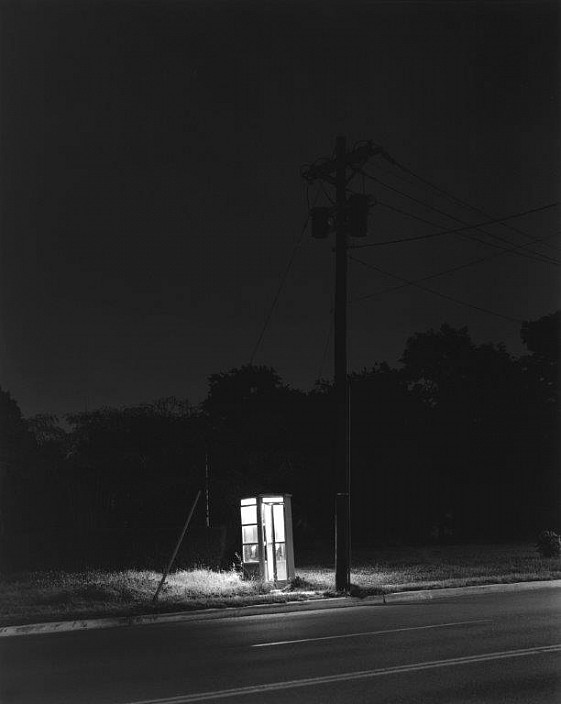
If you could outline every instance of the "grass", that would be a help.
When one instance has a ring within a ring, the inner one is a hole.
[[[0,625],[6,625],[119,615],[130,615],[271,603],[336,596],[332,555],[318,556],[318,550],[307,554],[302,551],[296,571],[297,577],[287,589],[281,590],[260,582],[244,580],[234,571],[219,572],[206,569],[180,570],[169,575],[156,606],[151,603],[162,574],[153,571],[131,570],[112,572],[96,570],[79,572],[28,572],[10,575],[0,579]],[[561,579],[561,558],[541,559],[532,544],[376,548],[372,549],[361,548],[353,551],[352,594],[359,597],[406,590],[523,581]]]
[[[405,546],[370,550],[363,548],[353,551],[352,594],[356,596],[366,596],[400,591],[467,586],[492,583],[561,579],[561,558],[541,558],[532,543],[512,544],[457,545],[421,547],[415,548]],[[308,588],[328,590],[333,590],[333,570],[321,565],[308,565],[296,571]]]
[[[162,576],[159,572],[138,570],[110,571],[97,570],[76,572],[27,572],[10,575],[0,580],[0,625],[5,625],[122,615],[122,616],[213,608],[219,608],[301,600],[320,595],[301,589],[283,591],[257,581],[242,580],[237,571],[221,572],[204,569],[174,571],[168,577],[155,605],[152,600]]]

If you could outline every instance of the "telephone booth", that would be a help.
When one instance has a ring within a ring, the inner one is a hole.
[[[277,584],[289,582],[295,576],[292,527],[291,494],[262,494],[253,497],[241,499],[242,555],[244,573],[248,576]]]

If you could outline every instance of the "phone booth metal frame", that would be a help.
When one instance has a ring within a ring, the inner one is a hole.
[[[291,501],[291,494],[261,494],[241,499],[242,562],[244,574],[250,578],[256,578],[277,584],[286,584],[295,577],[293,541]]]

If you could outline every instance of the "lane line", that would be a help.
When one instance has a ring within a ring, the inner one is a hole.
[[[259,648],[302,643],[345,638],[365,636],[380,635],[409,631],[424,630],[447,627],[477,623],[491,622],[493,619],[479,619],[475,620],[426,625],[415,627],[404,627],[393,629],[382,630],[335,635],[282,641],[253,644],[250,647]]]
[[[453,666],[551,653],[561,652],[561,644],[506,651],[501,651],[483,654],[383,668],[316,677],[220,690],[181,695],[171,697],[130,702],[126,704],[189,704],[196,702],[230,698],[325,684],[369,679],[382,676],[400,673],[407,673]]]

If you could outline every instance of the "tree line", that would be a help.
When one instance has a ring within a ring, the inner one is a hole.
[[[97,551],[100,555],[139,561],[160,553],[162,544],[177,532],[198,489],[208,490],[195,513],[194,542],[220,543],[216,553],[222,555],[237,544],[239,498],[267,491],[292,493],[296,540],[306,544],[332,539],[335,486],[333,460],[335,421],[333,385],[322,379],[308,392],[289,387],[271,367],[247,365],[210,376],[207,398],[197,407],[175,397],[125,408],[104,408],[66,415],[62,420],[46,414],[25,418],[9,392],[0,389],[0,536],[5,561],[18,566],[62,554],[62,561]],[[561,489],[559,426],[559,360],[561,317],[561,311],[523,324],[520,333],[527,353],[513,357],[501,343],[474,344],[467,329],[443,325],[408,338],[398,368],[383,362],[349,375],[351,410],[352,521],[354,542],[426,541],[525,538],[547,528],[559,530]]]

